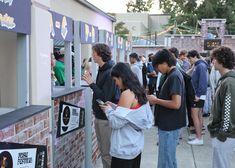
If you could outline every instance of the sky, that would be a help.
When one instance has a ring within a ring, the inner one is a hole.
[[[91,3],[100,9],[107,13],[107,12],[112,13],[126,13],[127,7],[126,9],[126,5],[129,0],[86,0]],[[158,0],[153,0],[155,1],[153,6],[150,12],[150,13],[155,14],[156,14],[160,13],[159,9]]]

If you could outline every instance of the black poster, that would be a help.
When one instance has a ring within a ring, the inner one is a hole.
[[[46,168],[47,166],[47,147],[45,146],[38,145],[20,144],[16,143],[0,142],[0,167],[3,168]]]
[[[59,115],[58,122],[57,137],[63,136],[64,135],[68,133],[78,129],[84,127],[85,123],[85,109],[69,103],[63,102],[61,100],[59,107]]]
[[[221,39],[205,39],[204,42],[204,50],[211,50],[220,46],[221,46]]]

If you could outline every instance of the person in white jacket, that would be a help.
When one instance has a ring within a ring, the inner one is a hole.
[[[110,102],[100,105],[107,117],[109,121],[110,125],[112,129],[111,140],[110,154],[112,157],[111,168],[140,168],[141,154],[143,150],[144,146],[144,135],[143,130],[152,127],[153,123],[153,117],[152,112],[148,103],[146,95],[144,89],[141,85],[137,77],[133,73],[128,65],[124,63],[117,63],[113,68],[111,74],[117,85],[122,91],[119,102],[117,105]]]

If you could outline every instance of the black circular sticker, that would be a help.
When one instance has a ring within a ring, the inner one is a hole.
[[[62,118],[64,125],[68,125],[70,118],[70,109],[67,105],[64,109],[63,113],[63,117],[62,115],[63,119]]]

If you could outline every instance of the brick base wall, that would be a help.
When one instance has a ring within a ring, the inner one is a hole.
[[[46,111],[21,121],[12,125],[1,130],[0,131],[0,141],[3,142],[23,143],[24,144],[43,145],[47,145],[48,161],[47,159],[48,165],[48,167],[52,167],[49,165],[51,165],[50,152],[51,148],[50,144],[51,140],[49,132],[49,112],[48,110]]]
[[[184,38],[181,38],[181,36],[175,36],[175,37],[171,39],[171,46],[179,49],[179,51],[183,50],[187,50],[187,51],[195,49],[196,50],[199,52],[204,52],[204,45],[202,39],[202,37],[198,36],[196,36],[193,40],[191,36],[184,36]],[[224,44],[222,45],[229,47],[234,51],[235,51],[235,38],[232,38],[232,36],[225,36],[224,40]]]
[[[85,149],[85,132],[84,127],[80,129],[76,130],[67,134],[57,138],[55,136],[54,138],[55,140],[53,146],[54,144],[54,153],[55,163],[54,167],[59,168],[71,167],[72,168],[84,168]],[[69,95],[60,97],[54,100],[54,114],[55,120],[54,130],[55,134],[57,131],[57,127],[59,111],[59,102],[62,101],[76,105],[83,107],[85,106],[84,93],[85,92],[79,91]],[[94,164],[99,157],[99,152],[97,144],[96,135],[94,129],[94,118],[93,116],[92,129],[92,133],[93,139],[92,143],[93,153],[92,158]]]

